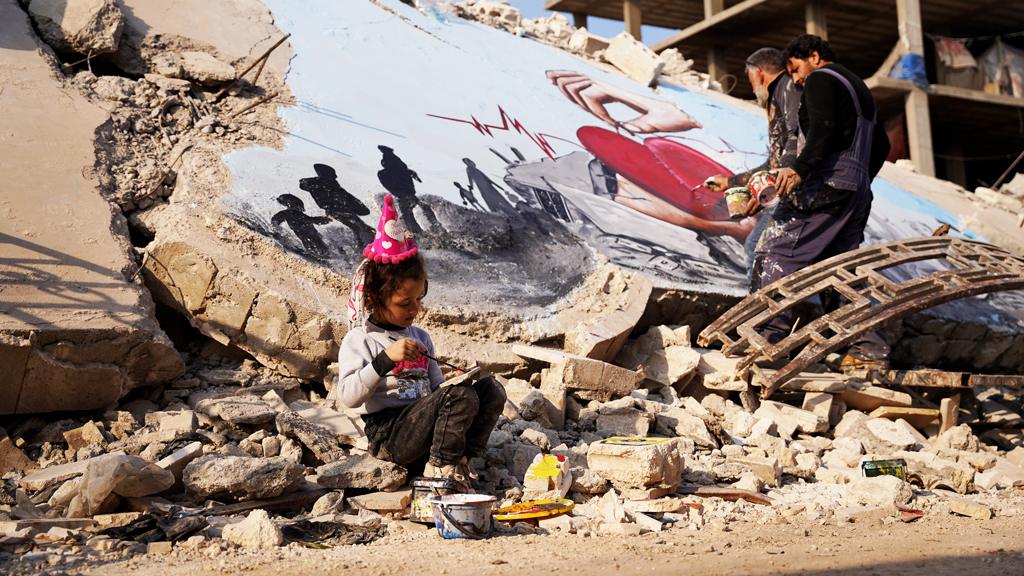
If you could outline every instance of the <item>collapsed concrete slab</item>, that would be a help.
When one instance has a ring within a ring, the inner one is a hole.
[[[619,491],[642,492],[650,492],[649,497],[657,497],[674,491],[679,482],[683,469],[683,459],[679,453],[677,440],[669,438],[612,438],[607,440],[591,443],[587,453],[587,463],[590,470],[610,481]]]
[[[184,373],[181,359],[154,319],[151,298],[139,284],[130,280],[137,268],[132,261],[124,220],[99,196],[97,176],[90,170],[94,162],[93,135],[107,114],[55,80],[46,48],[37,44],[26,14],[12,1],[0,2],[0,33],[9,49],[0,52],[0,79],[6,88],[0,96],[0,123],[4,124],[8,142],[0,172],[6,188],[0,205],[8,216],[0,238],[0,270],[6,279],[0,309],[0,360],[6,368],[0,372],[0,414],[99,409],[109,405],[134,387],[168,381]],[[55,141],[61,142],[61,163],[40,163],[40,151]],[[39,182],[46,181],[46,201],[40,201]]]

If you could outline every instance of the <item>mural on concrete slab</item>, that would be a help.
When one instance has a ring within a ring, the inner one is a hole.
[[[425,251],[435,277],[439,268],[467,283],[504,283],[540,302],[562,295],[586,272],[594,250],[620,265],[648,272],[657,285],[728,294],[746,293],[744,243],[757,218],[730,219],[723,196],[701,185],[709,175],[741,172],[764,162],[768,128],[760,111],[715,95],[668,85],[652,90],[551,47],[429,9],[422,13],[395,0],[345,2],[265,0],[279,28],[291,34],[294,53],[287,81],[298,103],[281,111],[289,132],[284,149],[250,148],[228,156],[235,189],[225,201],[233,217],[302,256],[342,270],[353,268],[370,236],[382,194],[393,193],[403,221]],[[866,241],[877,242],[927,234],[943,221],[959,226],[955,217],[883,180],[875,180],[876,197]]]

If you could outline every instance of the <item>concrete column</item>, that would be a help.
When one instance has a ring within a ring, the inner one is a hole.
[[[712,80],[718,80],[727,74],[725,52],[725,46],[721,45],[716,45],[708,50],[708,73]],[[704,6],[705,20],[709,19],[725,9],[725,0],[704,0]]]
[[[639,0],[623,0],[623,9],[625,30],[633,36],[636,40],[641,40],[641,35],[642,15]]]
[[[826,4],[825,0],[808,0],[805,7],[806,31],[809,34],[813,34],[827,40],[828,36],[826,10]]]
[[[908,144],[911,159],[919,173],[935,177],[935,162],[933,153],[928,96],[926,92],[915,86],[905,98],[905,112],[907,120]],[[920,0],[897,0],[898,29],[905,54],[917,54],[923,57],[924,47],[920,10]]]
[[[573,18],[573,23],[576,28],[586,28],[588,21],[588,15],[585,13],[575,12],[572,14]]]

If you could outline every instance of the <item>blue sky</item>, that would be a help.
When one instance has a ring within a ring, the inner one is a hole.
[[[595,34],[605,37],[611,37],[623,31],[625,26],[621,20],[611,20],[600,18],[588,17],[588,29]],[[552,12],[544,10],[545,0],[509,0],[510,4],[519,8],[524,18],[534,18],[548,15]],[[644,25],[641,32],[643,42],[650,45],[670,36],[675,30]],[[571,14],[565,14],[571,21]]]

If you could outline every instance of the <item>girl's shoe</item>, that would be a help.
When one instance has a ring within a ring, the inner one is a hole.
[[[447,479],[453,484],[453,488],[459,492],[468,493],[472,492],[472,488],[468,477],[461,472],[458,465],[451,464],[439,466],[436,466],[428,462],[424,469],[424,476],[428,478],[436,478]]]

